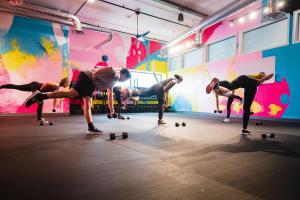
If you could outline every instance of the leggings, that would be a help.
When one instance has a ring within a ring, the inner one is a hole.
[[[238,100],[242,101],[242,98],[241,97],[236,95],[231,95],[233,96],[228,97],[227,104],[227,118],[229,118],[231,114],[231,106],[234,100],[234,99],[238,99]]]
[[[114,87],[113,90],[114,95],[115,93],[116,100],[118,104],[117,105],[117,113],[120,114],[121,112],[122,103],[121,96],[121,88],[119,87]]]
[[[243,118],[243,129],[247,129],[250,117],[250,109],[255,97],[257,89],[258,83],[258,81],[254,79],[249,77],[250,76],[242,75],[244,76],[240,76],[231,82],[225,81],[220,81],[218,85],[226,88],[230,90],[235,90],[239,88],[244,88],[244,100],[243,111],[244,109]]]
[[[8,89],[14,89],[22,91],[33,92],[37,90],[40,90],[42,86],[42,83],[36,82],[30,82],[32,83],[22,85],[18,85],[10,84],[2,85],[1,88]],[[39,101],[38,103],[37,114],[37,120],[41,120],[42,116],[43,105],[43,101]]]
[[[158,117],[160,121],[163,117],[164,108],[165,100],[165,95],[163,87],[161,84],[156,84],[154,85],[148,89],[142,92],[139,96],[142,97],[157,96],[158,104],[159,108]]]

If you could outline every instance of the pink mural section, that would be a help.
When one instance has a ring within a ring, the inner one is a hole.
[[[272,73],[276,73],[276,56],[264,58],[262,52],[258,52],[245,55],[240,54],[240,49],[236,49],[237,54],[232,57],[209,63],[202,64],[195,67],[180,70],[170,73],[179,73],[183,75],[185,80],[182,84],[178,86],[176,91],[171,91],[171,97],[174,108],[179,111],[187,111],[211,113],[216,109],[214,94],[207,95],[205,91],[207,85],[214,76],[222,80],[227,80],[231,81],[241,75],[247,75],[259,73],[259,72]],[[207,28],[203,31],[202,38],[202,44],[207,45],[233,36],[237,36],[237,42],[239,42],[242,31],[248,30],[258,26],[261,22],[261,3],[259,2],[226,19]],[[254,101],[251,108],[256,116],[272,118],[281,118],[288,107],[288,100],[290,97],[290,87],[288,81],[283,77],[282,81],[276,82],[275,77],[259,87]],[[232,105],[232,114],[242,115],[243,111],[243,107],[237,99]],[[221,105],[220,108],[226,113],[227,98],[221,97],[220,101]],[[234,92],[242,98],[244,95],[244,89],[239,89]],[[247,23],[239,23],[239,17],[244,17]],[[252,12],[252,18],[248,18]],[[253,16],[255,11],[255,18]],[[236,46],[242,46],[240,44]]]

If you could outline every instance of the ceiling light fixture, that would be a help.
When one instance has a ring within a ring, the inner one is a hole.
[[[244,17],[240,17],[238,20],[239,23],[241,24],[245,22],[245,18]]]
[[[86,0],[90,3],[94,3],[96,1],[94,0]]]
[[[249,19],[252,20],[253,20],[257,18],[257,12],[253,12],[249,14]]]
[[[279,1],[277,4],[277,8],[280,9],[278,8],[283,8],[285,4],[285,2],[284,1]]]
[[[181,11],[178,15],[178,20],[179,22],[183,22],[184,20],[183,12],[182,14]]]

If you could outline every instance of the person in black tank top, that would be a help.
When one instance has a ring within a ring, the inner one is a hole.
[[[165,124],[165,123],[162,118],[163,118],[163,115],[165,103],[165,98],[168,92],[171,88],[177,84],[178,84],[183,81],[183,80],[182,76],[176,74],[176,75],[173,76],[175,77],[169,78],[159,83],[155,84],[148,89],[142,91],[138,90],[133,91],[132,93],[132,97],[138,97],[136,96],[143,97],[157,96],[158,104],[159,108],[158,117],[158,124]]]
[[[226,88],[230,90],[235,90],[240,88],[244,88],[244,98],[243,111],[244,109],[243,118],[243,127],[242,134],[250,134],[251,132],[247,129],[250,117],[250,109],[255,97],[257,89],[258,86],[267,80],[271,79],[274,75],[275,74],[270,74],[262,77],[258,79],[253,78],[249,76],[245,75],[240,76],[235,79],[231,82],[224,80],[225,81],[220,81],[216,78],[213,79],[211,83],[207,86],[207,90],[206,88],[207,93],[210,93],[211,90],[208,88],[211,87],[213,89],[219,86],[225,87]]]
[[[59,82],[61,83],[44,83],[36,82],[36,81],[26,84],[21,85],[9,84],[2,85],[1,84],[0,89],[13,89],[21,91],[31,92],[33,93],[37,91],[44,92],[52,92],[57,90],[61,87],[67,87],[69,84],[68,78],[64,78]],[[43,102],[44,101],[38,101],[37,115],[37,119],[38,121],[45,120],[42,118]]]

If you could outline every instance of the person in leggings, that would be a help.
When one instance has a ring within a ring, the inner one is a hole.
[[[222,121],[225,123],[229,123],[230,121],[231,108],[232,102],[233,104],[234,99],[238,99],[242,105],[243,101],[243,98],[239,96],[234,94],[234,91],[229,90],[226,88],[219,86],[218,86],[213,89],[213,90],[215,94],[216,98],[216,103],[217,111],[219,111],[219,96],[223,96],[228,98],[227,103],[227,117]]]
[[[2,85],[1,84],[0,89],[13,89],[22,91],[31,92],[33,93],[37,91],[44,92],[52,92],[57,91],[60,87],[64,87],[64,88],[68,87],[69,83],[68,78],[64,78],[58,83],[44,83],[36,82],[36,81],[26,84],[21,85],[9,84]],[[37,120],[40,121],[45,121],[42,117],[43,105],[43,101],[38,101],[37,114]]]
[[[157,96],[158,104],[159,108],[158,119],[158,124],[166,124],[163,120],[163,115],[165,104],[165,97],[168,92],[173,86],[182,82],[183,80],[182,76],[175,74],[174,77],[169,78],[159,83],[155,84],[148,89],[144,90],[136,90],[132,91],[132,95],[133,99],[138,96],[138,97],[142,97]],[[137,100],[139,99],[134,99]]]
[[[115,98],[117,102],[117,111],[118,117],[119,119],[123,119],[125,117],[121,116],[121,111],[126,109],[126,103],[130,96],[130,94],[129,90],[125,87],[118,86],[113,88],[113,92],[115,96]],[[122,101],[125,101],[125,103],[123,106]]]
[[[257,87],[265,81],[270,79],[272,78],[274,74],[270,74],[268,75],[262,76],[258,79],[253,78],[247,75],[243,75],[238,77],[231,82],[224,80],[226,81],[220,81],[219,79],[215,78],[212,79],[211,83],[207,86],[206,91],[208,94],[215,88],[219,86],[221,86],[230,90],[235,90],[239,88],[244,88],[244,100],[243,111],[244,109],[243,118],[243,127],[242,134],[250,134],[251,132],[247,129],[251,112],[250,111],[251,106],[256,94],[257,88]]]

